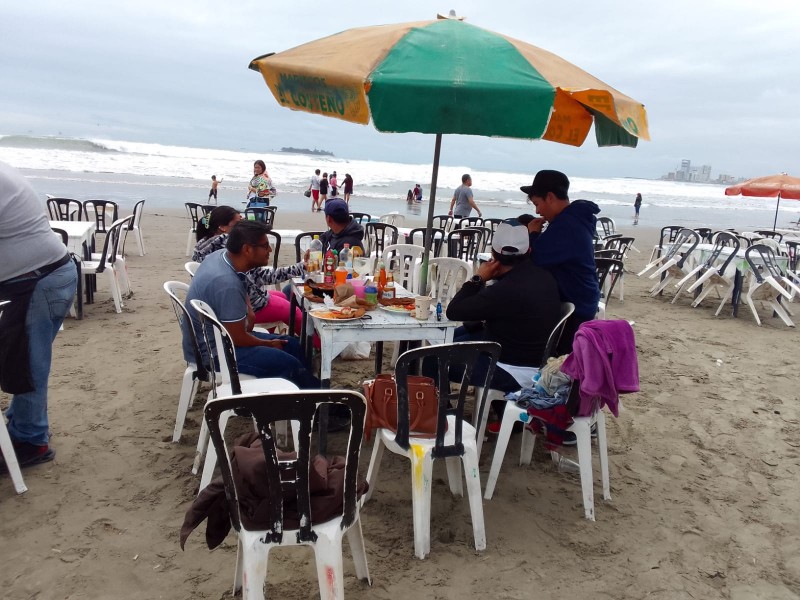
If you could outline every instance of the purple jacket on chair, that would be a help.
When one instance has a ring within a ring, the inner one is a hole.
[[[618,417],[618,394],[639,391],[638,361],[633,330],[626,320],[592,320],[581,324],[576,333],[573,344],[573,350],[561,367],[562,372],[580,382],[580,405],[576,416],[589,416],[592,412],[595,401],[599,401],[599,409],[606,404],[614,415]]]

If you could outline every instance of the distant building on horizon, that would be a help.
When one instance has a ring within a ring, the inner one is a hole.
[[[711,175],[712,168],[711,165],[703,165],[700,167],[692,167],[690,159],[682,159],[679,167],[674,171],[669,172],[661,177],[662,180],[700,183],[710,183],[727,184],[736,183],[744,180],[745,178],[725,174],[721,174],[714,180]]]

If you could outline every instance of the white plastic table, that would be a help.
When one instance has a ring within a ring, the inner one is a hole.
[[[67,246],[70,251],[86,259],[91,258],[88,254],[91,240],[96,230],[96,223],[93,221],[54,221],[49,221],[51,228],[61,229],[67,232],[68,238],[68,242]]]
[[[460,322],[450,321],[443,315],[441,321],[437,321],[434,310],[427,321],[418,320],[411,314],[402,314],[389,312],[380,308],[366,313],[365,318],[349,321],[331,321],[318,318],[309,313],[306,335],[318,334],[321,346],[320,378],[324,387],[329,387],[330,383],[332,362],[350,343],[364,341],[381,343],[387,341],[427,341],[433,344],[452,343],[455,328],[460,325]],[[303,279],[297,278],[292,281],[293,290],[299,304],[303,305]],[[407,297],[414,296],[397,284],[396,288],[398,297]],[[324,305],[305,302],[305,306],[310,310]],[[380,371],[380,350],[376,359],[376,372]]]

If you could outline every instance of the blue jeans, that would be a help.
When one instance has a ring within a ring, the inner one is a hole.
[[[296,384],[300,389],[320,389],[320,381],[305,368],[301,347],[298,339],[288,336],[254,332],[255,336],[265,340],[276,339],[288,340],[283,350],[264,346],[236,347],[236,358],[239,372],[259,378],[278,377],[284,378]]]
[[[47,409],[47,395],[53,342],[75,296],[77,283],[77,271],[74,263],[70,261],[43,278],[37,283],[30,301],[26,318],[26,331],[28,336],[30,369],[35,391],[14,395],[7,413],[9,434],[14,440],[38,445],[47,445],[49,437],[49,427]]]

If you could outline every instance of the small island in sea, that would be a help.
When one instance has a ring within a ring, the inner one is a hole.
[[[281,152],[291,153],[312,155],[319,156],[334,156],[332,152],[316,149],[299,148],[287,147],[282,147]]]

